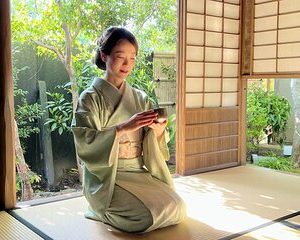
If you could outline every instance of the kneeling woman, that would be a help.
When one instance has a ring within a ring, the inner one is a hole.
[[[130,86],[125,80],[133,69],[138,49],[138,45],[134,36],[126,28],[112,27],[105,31],[98,41],[95,62],[100,69],[106,70],[104,79],[95,78],[92,84],[81,94],[72,124],[72,130],[74,134],[77,153],[84,165],[84,194],[89,204],[89,208],[86,217],[104,222],[118,229],[128,232],[142,232],[164,227],[181,222],[185,216],[185,206],[182,200],[174,191],[172,179],[165,162],[169,157],[165,133],[166,121],[161,123],[157,122],[157,114],[151,109],[151,105],[145,93]]]

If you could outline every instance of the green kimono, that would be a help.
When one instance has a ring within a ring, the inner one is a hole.
[[[72,129],[74,136],[77,153],[84,165],[84,194],[90,206],[86,216],[87,217],[107,223],[121,230],[129,232],[138,232],[149,231],[181,222],[185,216],[185,205],[181,199],[174,191],[172,179],[165,161],[169,159],[169,154],[165,138],[158,142],[152,129],[144,128],[142,142],[142,155],[127,159],[119,158],[120,139],[116,138],[116,130],[115,126],[127,120],[136,113],[151,109],[150,104],[145,93],[132,87],[125,82],[123,94],[105,80],[96,78],[91,86],[81,94],[72,124]]]

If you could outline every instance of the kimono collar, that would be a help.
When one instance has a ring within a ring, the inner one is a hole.
[[[103,79],[99,78],[95,78],[92,85],[98,90],[100,90],[102,94],[106,96],[115,107],[119,102],[122,96],[126,83],[124,82],[121,87],[122,88],[118,89],[110,83]]]

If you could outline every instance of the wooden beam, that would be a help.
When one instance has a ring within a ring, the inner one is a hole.
[[[242,60],[241,65],[241,74],[244,75],[250,75],[252,72],[252,64],[253,48],[252,50],[253,42],[253,37],[254,15],[254,0],[245,0],[243,1],[242,10],[242,29],[241,36],[242,40],[241,51]]]
[[[14,118],[14,109],[13,86],[12,72],[11,53],[11,40],[10,17],[10,0],[2,0],[0,6],[0,78],[0,87],[1,91],[0,98],[0,139],[0,209],[9,209],[14,207],[16,202],[15,160],[14,135],[14,126],[13,122]]]
[[[185,104],[185,75],[186,63],[185,59],[186,59],[185,53],[186,39],[186,0],[178,0],[178,13],[177,15],[179,19],[178,21],[177,50],[176,58],[177,68],[177,74],[176,78],[177,82],[177,90],[176,88],[177,93],[176,98],[177,96],[176,115],[176,173],[183,175],[185,167]]]

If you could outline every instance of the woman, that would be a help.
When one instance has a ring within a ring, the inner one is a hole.
[[[100,69],[106,70],[104,79],[96,78],[90,87],[81,94],[72,124],[72,130],[74,134],[77,153],[84,165],[84,194],[89,204],[89,208],[86,217],[104,222],[126,232],[144,232],[179,223],[185,217],[185,207],[183,201],[174,191],[171,177],[165,162],[169,157],[165,134],[166,121],[162,123],[156,122],[157,114],[151,109],[151,105],[145,93],[130,86],[125,80],[133,69],[138,49],[136,38],[127,30],[119,27],[111,27],[105,31],[97,43],[95,62]]]

